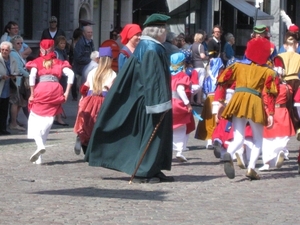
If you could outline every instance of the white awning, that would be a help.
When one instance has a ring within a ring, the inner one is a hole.
[[[257,8],[247,2],[243,0],[226,0],[227,2],[233,6],[233,7],[242,12],[248,16],[253,18],[255,21],[255,18],[257,19],[256,25],[261,25],[272,26],[274,21],[274,17],[258,9],[258,11]],[[256,15],[256,9],[257,11],[257,18]]]
[[[186,2],[188,1],[186,0],[167,0],[168,5],[169,9],[169,13],[170,12],[172,11]]]

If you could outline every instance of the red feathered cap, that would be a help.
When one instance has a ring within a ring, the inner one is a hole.
[[[126,45],[131,38],[135,35],[141,32],[142,32],[140,26],[136,24],[127,24],[123,29],[121,33],[120,32],[121,40],[122,44]]]
[[[292,32],[298,32],[299,31],[299,27],[293,24],[289,26],[288,30]]]
[[[45,59],[49,60],[50,59],[55,58],[54,47],[54,40],[50,39],[43,39],[40,43],[40,56],[44,58]]]
[[[271,42],[265,38],[257,37],[259,38],[254,38],[250,40],[247,44],[247,46],[245,54],[248,59],[260,65],[261,65],[265,64],[270,56],[271,52]]]

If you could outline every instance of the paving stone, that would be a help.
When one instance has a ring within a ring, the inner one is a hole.
[[[190,136],[188,146],[190,150],[183,153],[188,158],[188,163],[180,163],[174,158],[171,171],[164,171],[166,175],[174,176],[176,182],[170,183],[148,184],[129,184],[130,175],[104,168],[90,167],[83,160],[84,155],[74,155],[73,148],[76,135],[72,132],[77,110],[77,102],[69,101],[63,106],[67,116],[66,121],[71,127],[61,127],[53,125],[47,143],[46,152],[43,156],[44,165],[35,165],[29,162],[29,158],[36,148],[33,140],[28,140],[25,133],[14,132],[9,136],[0,136],[0,175],[1,179],[0,186],[2,192],[0,198],[0,224],[23,224],[43,225],[80,224],[104,224],[108,225],[125,224],[222,224],[237,224],[241,225],[256,224],[299,224],[297,216],[300,209],[299,202],[299,180],[300,176],[297,171],[297,157],[300,143],[293,137],[287,146],[290,151],[290,161],[285,161],[281,169],[264,172],[259,172],[262,180],[256,181],[249,181],[245,176],[245,171],[235,166],[236,172],[236,178],[231,180],[226,177],[223,171],[223,164],[215,158],[212,150],[205,149],[205,142],[194,139],[194,132]],[[26,123],[25,117],[20,114],[19,119]],[[257,168],[263,164],[259,159]]]

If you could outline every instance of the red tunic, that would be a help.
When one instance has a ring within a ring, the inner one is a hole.
[[[34,99],[29,103],[29,107],[31,111],[40,116],[54,116],[62,112],[62,108],[61,106],[65,101],[63,89],[59,82],[48,81],[50,82],[41,82],[37,83],[34,89]],[[27,63],[26,62],[26,67],[29,71],[32,68],[37,68],[37,78],[44,75],[51,75],[56,76],[59,80],[62,75],[62,69],[66,67],[71,68],[70,64],[66,61],[62,61],[57,59],[53,59],[53,63],[51,68],[47,69],[43,67],[43,63],[44,59],[40,57],[36,59]]]
[[[91,95],[93,96],[87,96],[82,99],[79,104],[78,114],[76,120],[74,127],[74,131],[79,137],[82,144],[87,146],[89,142],[92,132],[95,123],[97,119],[97,116],[105,98],[101,96],[95,96]]]
[[[186,124],[187,126],[187,135],[195,129],[195,122],[192,113],[189,113],[186,106],[180,98],[176,97],[175,98],[173,94],[172,99],[172,103],[173,123],[173,129],[174,129]],[[191,87],[190,89],[191,83],[189,76],[183,72],[178,73],[178,74],[171,76],[171,85],[172,93],[177,93],[177,89],[178,85],[182,85],[184,86],[187,97],[190,98],[191,94]]]
[[[222,145],[226,150],[228,146],[228,144],[224,142],[228,141],[232,141],[233,139],[233,132],[234,130],[231,122],[223,118],[220,118],[219,122],[214,130],[212,134],[212,140],[218,139],[222,141]],[[245,128],[245,130],[244,137],[247,138],[252,137],[252,131],[250,125],[247,124]]]
[[[274,122],[273,126],[269,129],[265,127],[264,128],[263,137],[266,138],[270,138],[281,137],[290,136],[288,137],[295,135],[295,133],[291,119],[288,111],[286,107],[287,97],[289,94],[289,98],[292,98],[292,88],[287,84],[280,84],[279,90],[279,94],[276,99],[275,105]],[[265,97],[266,95],[267,94],[263,93],[264,102],[266,101]]]

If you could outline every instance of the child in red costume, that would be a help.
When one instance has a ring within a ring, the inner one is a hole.
[[[28,138],[34,139],[38,148],[30,158],[31,162],[37,162],[38,164],[42,163],[41,154],[45,153],[45,143],[55,116],[62,113],[62,104],[67,100],[74,78],[74,74],[68,61],[57,60],[54,51],[54,40],[43,39],[40,44],[40,56],[34,60],[27,63],[26,68],[30,70],[29,81],[31,90],[31,94],[29,98],[29,105],[30,113],[28,121]],[[62,75],[63,72],[68,78],[66,91],[64,93],[59,81]],[[36,85],[36,77],[39,81]]]
[[[189,77],[184,71],[185,55],[182,53],[175,53],[170,56],[171,64],[170,68],[171,76],[172,102],[173,124],[173,151],[176,151],[176,158],[182,162],[186,162],[187,160],[182,153],[186,148],[189,133],[191,133],[195,128],[195,122],[192,113],[192,108],[189,100],[191,95],[191,82]]]
[[[82,147],[83,152],[85,154],[96,119],[103,102],[107,93],[112,85],[116,77],[116,73],[112,69],[112,51],[110,47],[99,47],[99,63],[98,67],[93,69],[88,75],[87,80],[80,90],[83,97],[79,103],[79,107],[77,116],[76,121],[74,127],[74,131],[77,135],[77,138],[75,148],[74,147],[75,154],[79,155]]]

